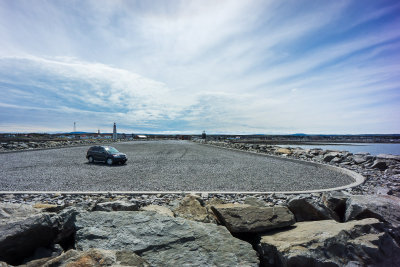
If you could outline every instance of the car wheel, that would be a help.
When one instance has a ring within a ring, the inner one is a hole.
[[[111,166],[113,163],[113,159],[112,158],[108,158],[106,161],[107,164]]]
[[[88,159],[89,163],[93,163],[94,161],[93,157],[91,156],[89,156]]]

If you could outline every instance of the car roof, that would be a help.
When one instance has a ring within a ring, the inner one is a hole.
[[[90,149],[95,148],[109,148],[112,146],[94,146],[90,147]]]

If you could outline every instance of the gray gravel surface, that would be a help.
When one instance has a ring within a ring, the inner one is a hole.
[[[127,154],[128,159],[127,165],[108,166],[102,163],[89,164],[85,157],[88,147],[76,147],[37,151],[0,154],[0,191],[288,191],[322,189],[346,185],[352,183],[353,179],[341,173],[313,164],[299,162],[203,145],[186,141],[144,141],[139,142],[116,143],[114,147]]]

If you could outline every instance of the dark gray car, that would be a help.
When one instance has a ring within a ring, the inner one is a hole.
[[[88,159],[89,163],[92,163],[96,161],[99,161],[107,163],[109,165],[113,165],[114,163],[118,163],[125,164],[127,160],[126,154],[120,152],[116,149],[114,147],[108,146],[94,146],[89,148],[87,152],[86,158]]]

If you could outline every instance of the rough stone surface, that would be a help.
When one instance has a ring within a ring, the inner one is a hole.
[[[24,204],[4,203],[0,203],[0,221],[1,223],[8,222],[15,220],[23,219],[29,216],[40,213],[39,212],[39,211],[33,208],[32,206]]]
[[[295,220],[293,215],[287,208],[282,206],[268,207],[259,207],[242,204],[224,204],[222,205],[218,205],[212,206],[212,209],[222,223],[227,227],[230,232],[237,233],[254,233],[267,231],[273,229],[285,227],[289,226],[295,223]]]
[[[289,210],[293,213],[295,217],[297,222],[305,221],[326,220],[333,219],[337,221],[341,221],[338,215],[327,207],[321,204],[310,198],[305,198],[301,196],[298,196],[293,198],[288,202],[288,206]]]
[[[292,153],[293,152],[289,149],[285,148],[280,148],[276,150],[276,153],[281,154],[285,154],[287,155]]]
[[[173,213],[174,211],[175,216],[180,217],[187,219],[196,221],[209,223],[210,222],[215,222],[215,220],[213,216],[209,213],[202,200],[199,196],[193,195],[188,195],[183,199],[182,199],[176,208],[173,208]]]
[[[360,155],[356,155],[353,159],[354,163],[357,164],[361,164],[366,162],[366,159]]]
[[[245,204],[258,207],[265,207],[267,206],[266,202],[254,197],[246,197],[245,201],[244,199],[244,204]]]
[[[375,160],[371,166],[371,168],[379,169],[379,170],[383,171],[387,169],[388,167],[388,165],[386,161],[377,159],[378,160]]]
[[[95,207],[94,208],[95,211],[109,211],[107,212],[114,211],[136,211],[139,209],[137,204],[124,201],[111,201],[113,202],[109,202],[97,203]]]
[[[140,210],[145,211],[153,211],[159,213],[159,214],[167,216],[174,217],[174,213],[168,208],[164,206],[154,205],[147,205],[149,206],[145,206],[141,208],[140,209]]]
[[[382,226],[378,219],[370,218],[359,221],[353,221],[345,223],[339,223],[332,220],[296,223],[291,230],[277,232],[267,235],[261,236],[260,242],[258,246],[259,253],[261,254],[263,266],[344,266],[348,264],[347,266],[399,266],[400,262],[400,249],[392,237],[386,233],[379,230]]]
[[[30,262],[19,267],[50,267],[54,266],[61,267],[116,267],[126,266],[145,267],[149,267],[150,265],[147,261],[142,258],[134,253],[130,251],[118,251],[112,250],[94,249],[90,249],[86,251],[82,251],[70,250],[63,254],[57,257],[42,259]]]
[[[212,224],[197,222],[183,219],[160,215],[154,212],[134,212],[90,212],[80,213],[76,218],[76,249],[85,250],[96,247],[101,249],[116,250],[123,248],[134,252],[146,260],[153,266],[258,266],[258,259],[256,253],[252,248],[250,244],[233,237],[225,227]]]
[[[384,154],[378,154],[376,157],[379,159],[389,160],[393,160],[400,161],[400,155],[396,155]]]
[[[335,158],[335,157],[339,156],[339,153],[335,152],[331,152],[326,154],[325,154],[323,158],[324,163],[325,162],[329,162]]]
[[[340,219],[340,221],[343,221],[344,219],[346,208],[346,202],[350,195],[339,191],[334,191],[332,192],[328,192],[323,194],[322,196],[322,200],[325,206],[329,207],[328,208],[336,213]]]
[[[39,213],[30,206],[26,205],[0,203],[0,260],[13,264],[18,264],[23,259],[33,254],[38,247],[46,247],[50,245],[56,237],[59,227],[59,223],[53,214],[43,213]]]
[[[385,223],[389,226],[389,230],[399,243],[400,245],[400,198],[392,196],[384,195],[355,195],[347,200],[346,205],[345,221],[357,219],[370,218],[376,218]]]

